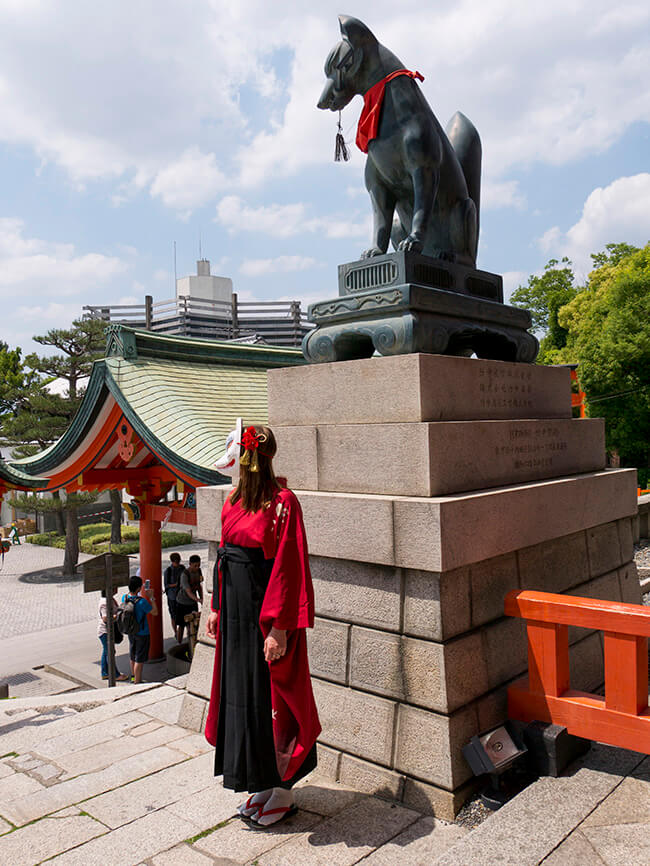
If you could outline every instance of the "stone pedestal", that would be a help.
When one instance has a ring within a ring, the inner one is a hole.
[[[571,420],[569,376],[567,370],[426,355],[411,355],[271,371],[269,375],[269,417],[280,444],[276,471],[286,474],[303,507],[315,588],[317,623],[308,640],[314,686],[322,722],[321,767],[330,777],[367,791],[377,791],[448,819],[455,815],[474,782],[460,750],[473,737],[506,719],[506,686],[527,669],[524,622],[503,617],[503,597],[513,588],[536,589],[639,603],[639,582],[633,561],[632,520],[636,512],[636,483],[634,470],[605,471],[601,422]],[[572,686],[590,690],[603,682],[600,633],[574,628],[570,630]],[[200,726],[210,685],[213,650],[206,641],[198,646],[188,685],[186,716]],[[198,490],[199,536],[218,540],[220,508],[229,488],[213,487]]]

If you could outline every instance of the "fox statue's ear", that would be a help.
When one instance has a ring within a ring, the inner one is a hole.
[[[355,48],[363,48],[370,45],[377,45],[378,41],[368,27],[359,20],[353,17],[339,14],[338,18],[342,36]]]

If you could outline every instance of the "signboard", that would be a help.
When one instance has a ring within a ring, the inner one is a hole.
[[[80,565],[84,578],[84,593],[104,590],[106,601],[106,609],[108,672],[109,686],[115,686],[115,658],[114,625],[113,595],[117,587],[128,584],[130,573],[130,564],[129,557],[125,555],[106,553],[91,559]]]
[[[107,560],[110,556],[111,561],[112,585],[113,591],[120,586],[127,585],[129,580],[129,557],[125,555],[107,553],[93,558],[80,565],[84,578],[84,593],[99,591],[106,589],[106,583],[109,569]]]

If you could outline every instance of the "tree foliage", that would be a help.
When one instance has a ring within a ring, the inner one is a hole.
[[[20,372],[20,349],[6,354],[5,363],[12,372],[11,387],[8,386],[7,409],[0,416],[0,442],[11,447],[14,458],[27,457],[42,451],[62,436],[79,408],[83,395],[82,381],[90,375],[94,361],[103,355],[105,325],[101,320],[74,320],[68,329],[52,329],[44,335],[34,337],[34,342],[53,348],[56,352],[50,355],[28,354]],[[55,514],[59,531],[66,533],[66,549],[63,569],[65,574],[72,574],[78,560],[78,510],[81,505],[93,502],[97,499],[97,493],[69,493],[64,500],[56,491],[51,498],[34,495],[15,496],[10,503],[21,510],[51,512]],[[63,388],[55,391],[51,386],[56,379],[63,383]],[[0,347],[0,373],[3,368],[3,354]],[[0,402],[3,393],[0,386]]]
[[[539,363],[552,363],[553,352],[566,346],[567,333],[558,320],[559,310],[576,296],[580,289],[574,285],[575,279],[570,260],[564,256],[561,261],[552,258],[546,265],[542,276],[530,275],[527,286],[520,286],[512,295],[510,301],[512,305],[529,310],[532,318],[533,330],[543,334],[540,345]]]
[[[620,455],[622,464],[640,467],[640,481],[645,484],[650,463],[650,243],[641,249],[625,243],[609,243],[603,251],[592,255],[594,266],[585,286],[576,286],[571,264],[567,259],[549,261],[542,277],[530,276],[527,286],[519,287],[512,297],[512,304],[531,309],[534,327],[543,334],[538,364],[577,363],[580,383],[587,396],[587,412],[590,417],[605,417],[607,448]]]
[[[559,312],[559,323],[567,332],[567,342],[558,359],[567,362],[578,361],[580,382],[587,395],[588,414],[606,418],[607,442],[609,448],[620,453],[625,463],[647,467],[650,448],[650,243],[640,250],[625,244],[609,244],[604,252],[593,257],[597,267],[590,273],[587,287]]]

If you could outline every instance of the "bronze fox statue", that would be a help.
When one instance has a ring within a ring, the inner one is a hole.
[[[481,158],[481,142],[475,127],[462,113],[456,112],[444,132],[414,78],[423,76],[407,71],[397,57],[377,40],[371,31],[358,18],[339,16],[342,39],[331,51],[325,63],[325,73],[328,80],[318,103],[318,108],[339,111],[358,94],[364,95],[366,119],[371,125],[374,117],[375,127],[367,142],[360,126],[357,140],[368,152],[365,170],[365,182],[374,210],[372,245],[362,254],[362,258],[385,254],[391,239],[396,250],[409,250],[475,268],[478,242]],[[368,107],[368,99],[379,88],[384,94],[378,105]]]

